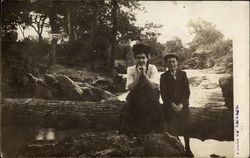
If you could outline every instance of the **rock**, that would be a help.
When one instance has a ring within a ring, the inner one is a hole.
[[[116,97],[116,96],[109,92],[97,87],[91,86],[90,84],[84,83],[79,84],[79,82],[78,85],[80,85],[81,89],[82,89],[83,93],[82,95],[85,101],[95,101],[108,100],[112,99],[113,100],[117,100]]]
[[[108,131],[99,133],[89,132],[85,132],[78,136],[59,142],[53,146],[50,147],[50,150],[46,150],[46,152],[41,152],[45,149],[48,149],[46,145],[42,146],[42,145],[31,148],[27,148],[25,156],[58,156],[58,153],[63,153],[66,155],[61,155],[59,156],[88,157],[154,157],[152,156],[161,157],[177,157],[184,156],[184,148],[180,141],[174,137],[169,137],[169,134],[164,133],[160,134],[151,134],[135,136],[128,136],[119,134],[114,131]]]
[[[204,80],[206,81],[203,81],[201,85],[202,87],[202,89],[214,89],[219,87],[219,84],[217,83],[210,83],[212,82],[208,80]]]
[[[57,79],[55,79],[57,78],[50,74],[45,74],[44,77],[45,82],[50,86],[53,87],[57,84],[59,83]]]
[[[219,84],[221,88],[223,96],[225,100],[225,106],[229,108],[227,109],[233,110],[233,77],[230,73],[229,75],[226,75],[220,78],[219,80]]]
[[[119,62],[115,68],[117,72],[118,73],[122,74],[126,74],[127,67],[126,66],[126,65],[120,63]]]
[[[106,90],[110,89],[114,89],[114,85],[112,79],[110,78],[105,77],[101,76],[96,77],[98,78],[93,79],[91,83],[93,86],[101,88]]]
[[[96,87],[101,88],[108,91],[117,93],[118,92],[125,92],[126,79],[123,76],[116,73],[112,78],[100,76],[92,80],[91,84]]]
[[[69,78],[75,82],[85,82],[87,80],[91,80],[89,79],[83,79],[77,76],[70,75],[69,77],[68,75]]]
[[[58,81],[61,91],[62,94],[64,99],[69,100],[83,100],[82,93],[83,95],[83,92],[81,88],[82,87],[80,87],[68,77],[64,75],[59,75],[61,76],[56,76],[56,78]]]
[[[78,86],[83,87],[87,85],[83,82],[75,82]]]
[[[165,133],[163,134],[153,134],[145,135],[144,138],[143,142],[142,142],[144,150],[144,156],[149,157],[155,157],[153,156],[162,157],[181,157],[185,155],[184,147],[181,143],[177,138],[172,136],[167,133],[165,135]]]
[[[121,75],[120,75],[116,73],[113,78],[113,82],[115,85],[115,92],[125,92],[126,90],[125,91],[126,82],[126,78]]]
[[[213,158],[227,158],[224,156],[220,156],[215,154],[211,154],[210,157]]]
[[[28,77],[28,78],[30,82],[30,85],[32,93],[34,98],[47,99],[53,99],[53,95],[52,91],[44,80],[40,78],[36,78],[36,77],[29,73],[25,75]]]
[[[60,86],[59,82],[56,78],[56,77],[50,74],[46,74],[43,76],[46,83],[49,87],[51,90],[53,95],[53,99],[63,99],[64,97],[62,95]]]
[[[189,80],[189,84],[190,84],[195,87],[199,86],[204,80],[207,80],[207,77],[205,76],[201,76],[203,77],[190,77]]]
[[[28,77],[31,83],[30,85],[31,85],[33,93],[33,97],[37,98],[46,99],[62,100],[83,101],[91,101],[98,102],[104,100],[117,100],[115,96],[109,92],[97,87],[95,87],[87,83],[83,82],[76,82],[72,81],[67,75],[54,76],[50,74],[46,74],[41,78],[37,78],[35,77],[31,74],[27,74]]]
[[[93,101],[97,102],[103,100],[112,99],[110,98],[115,98],[115,96],[109,92],[106,91],[100,88],[92,86],[90,84],[79,82],[73,82],[69,77],[65,76],[57,76],[56,78],[58,79],[61,90],[63,93],[63,98],[67,100],[74,100],[89,101]]]

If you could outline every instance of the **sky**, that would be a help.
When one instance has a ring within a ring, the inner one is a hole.
[[[144,26],[146,22],[152,22],[156,24],[160,24],[164,26],[157,31],[161,34],[158,39],[159,43],[164,43],[168,40],[170,40],[175,37],[179,37],[183,42],[185,44],[191,41],[193,37],[190,34],[187,25],[190,20],[200,18],[211,23],[215,24],[217,29],[221,31],[226,39],[233,39],[233,38],[241,28],[242,21],[241,17],[246,15],[244,14],[249,14],[247,10],[249,6],[249,2],[225,1],[177,1],[175,2],[171,1],[140,1],[141,5],[145,7],[145,11],[135,11],[137,20],[135,24],[138,26]],[[29,29],[25,31],[26,36],[31,35],[36,35],[33,28],[29,28]],[[48,33],[44,32],[43,35],[45,37],[49,37]],[[19,40],[23,37],[19,32]]]
[[[226,39],[233,39],[234,36],[240,28],[237,24],[241,22],[241,17],[246,15],[244,14],[249,14],[247,10],[249,6],[249,2],[215,1],[178,1],[174,2],[168,1],[141,1],[140,3],[145,7],[146,11],[136,11],[136,18],[137,20],[136,25],[140,26],[144,26],[145,22],[152,22],[156,24],[161,24],[164,26],[158,30],[161,35],[158,40],[159,42],[164,43],[169,40],[176,36],[182,39],[184,44],[191,41],[192,37],[189,32],[187,25],[190,20],[200,18],[213,24],[215,24],[217,29],[221,31]]]

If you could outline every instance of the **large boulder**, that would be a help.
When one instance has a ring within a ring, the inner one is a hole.
[[[69,77],[65,76],[56,76],[56,80],[57,78],[63,97],[61,98],[68,100],[72,100],[91,101],[95,101],[107,100],[111,99],[114,100],[115,98],[115,96],[109,92],[97,87],[95,87],[89,84],[80,82],[76,82],[72,81]]]
[[[64,97],[64,99],[69,100],[83,100],[82,93],[83,95],[83,92],[80,86],[79,86],[68,77],[64,75],[60,75],[55,77],[58,81],[61,91],[61,92]]]
[[[36,77],[29,73],[26,74],[26,75],[28,79],[30,84],[29,83],[30,90],[32,93],[32,97],[42,99],[52,99],[54,98],[53,93],[48,84],[42,79]]]
[[[85,83],[77,82],[78,86],[80,86],[83,92],[83,95],[82,93],[83,100],[88,101],[94,101],[111,100],[116,100],[116,96],[109,92],[97,87],[95,87],[89,84]]]
[[[46,74],[43,76],[44,80],[49,87],[49,88],[52,92],[53,96],[53,100],[54,99],[58,98],[59,99],[63,98],[61,91],[59,82],[56,78],[56,77],[50,74]]]
[[[36,98],[45,99],[63,100],[80,101],[91,101],[98,102],[104,100],[116,100],[115,95],[112,94],[104,89],[93,86],[85,82],[75,82],[65,75],[62,75],[54,76],[50,74],[46,74],[41,78],[37,78],[35,77],[31,74],[27,74],[31,84],[30,85],[33,95],[32,97]]]
[[[227,74],[229,75],[226,75],[220,78],[219,80],[219,84],[221,88],[223,96],[225,100],[225,106],[229,108],[227,109],[233,110],[233,100],[234,102],[233,95],[233,78],[232,74]]]
[[[112,93],[125,92],[126,78],[123,77],[123,76],[116,73],[115,73],[113,77],[112,78],[108,77],[100,76],[97,77],[92,80],[91,85],[96,86],[94,87],[98,87],[105,90],[112,92]]]

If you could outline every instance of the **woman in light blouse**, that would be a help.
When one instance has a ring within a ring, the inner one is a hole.
[[[135,44],[133,47],[134,56],[136,60],[136,65],[127,68],[127,79],[126,88],[130,91],[126,99],[127,103],[123,111],[123,115],[124,121],[122,126],[123,131],[136,134],[156,132],[162,132],[166,129],[164,124],[162,112],[160,107],[159,98],[159,89],[158,72],[157,67],[148,63],[150,52],[150,47],[146,45],[142,44]]]
[[[159,88],[158,70],[157,70],[156,66],[148,63],[150,53],[150,49],[149,46],[142,44],[137,44],[133,46],[133,48],[134,56],[136,60],[136,65],[132,66],[127,68],[127,78],[126,89],[128,90],[132,90],[138,83],[141,77],[145,79],[146,83],[152,88]]]

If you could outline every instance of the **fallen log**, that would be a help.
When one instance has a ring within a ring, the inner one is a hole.
[[[102,102],[93,102],[71,101],[46,100],[36,99],[16,99],[8,98],[2,101],[2,127],[15,126],[32,127],[32,126],[44,128],[52,128],[64,130],[65,129],[80,129],[97,131],[110,130],[119,130],[120,122],[120,115],[122,107],[125,103],[125,102],[115,100],[111,100]],[[200,108],[192,107],[190,109],[190,137],[203,140],[208,139],[214,139],[222,141],[226,141],[233,140],[233,114],[226,107],[218,103],[210,103]],[[178,134],[182,136],[182,132]]]

